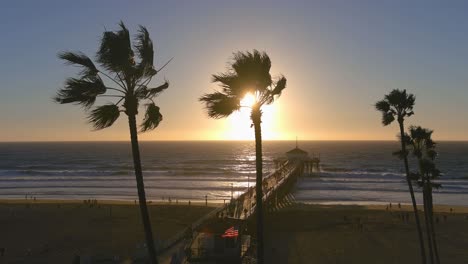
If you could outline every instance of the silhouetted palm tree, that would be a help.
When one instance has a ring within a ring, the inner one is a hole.
[[[408,153],[406,146],[404,123],[405,118],[414,114],[413,109],[415,101],[415,98],[413,94],[407,94],[405,90],[394,89],[389,94],[385,95],[384,99],[375,104],[376,109],[382,113],[382,124],[386,126],[392,123],[396,119],[399,125],[401,149],[398,153],[403,160],[406,174],[406,178],[409,189],[412,202],[419,239],[422,263],[426,263],[426,259],[422,228],[420,223],[416,201],[412,184],[408,161]]]
[[[286,77],[280,76],[275,82],[270,75],[271,62],[269,57],[266,53],[255,50],[252,52],[238,52],[234,54],[234,60],[229,70],[225,73],[213,75],[213,83],[219,83],[221,90],[210,94],[203,95],[199,100],[205,104],[209,117],[218,119],[226,117],[237,111],[242,107],[251,107],[251,119],[254,127],[256,148],[256,198],[257,232],[257,255],[258,263],[263,263],[264,259],[263,250],[263,212],[262,199],[263,195],[262,184],[262,150],[261,127],[262,106],[274,103],[275,97],[279,96],[286,86]],[[241,106],[241,101],[248,92],[255,97],[255,103],[251,106]]]
[[[152,79],[167,63],[157,71],[152,63],[154,54],[152,41],[146,28],[141,25],[135,37],[133,48],[128,30],[121,21],[119,31],[104,31],[99,49],[96,55],[96,60],[105,71],[97,68],[90,58],[80,52],[65,52],[59,53],[58,57],[71,65],[79,66],[81,69],[78,78],[70,78],[66,80],[65,87],[60,89],[55,97],[55,101],[62,104],[73,103],[81,106],[89,111],[88,121],[98,130],[111,126],[118,118],[121,112],[125,113],[128,118],[134,165],[139,201],[149,256],[151,263],[157,263],[157,259],[146,200],[137,133],[136,117],[138,113],[140,103],[146,101],[144,118],[140,126],[140,131],[145,132],[156,128],[163,119],[158,106],[154,103],[153,98],[169,87],[167,82],[155,88],[148,87]],[[116,102],[103,105],[90,110],[98,97],[115,98]],[[114,85],[114,87],[109,87],[103,79]]]
[[[409,134],[406,138],[408,139],[408,144],[412,149],[412,154],[417,158],[419,169],[418,173],[415,173],[413,178],[418,179],[418,184],[423,190],[424,212],[425,216],[431,262],[434,263],[434,256],[436,263],[440,263],[433,219],[433,207],[432,192],[433,188],[439,188],[441,185],[432,181],[440,176],[440,172],[436,167],[434,161],[437,155],[435,148],[437,144],[431,139],[433,131],[419,126],[411,126],[409,130]]]

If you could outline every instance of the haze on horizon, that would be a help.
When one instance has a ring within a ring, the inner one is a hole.
[[[394,140],[397,130],[396,126],[382,127],[379,114],[372,105],[392,89],[405,89],[416,95],[415,115],[406,122],[435,129],[434,140],[468,140],[468,123],[466,119],[468,111],[468,25],[468,2],[396,1],[314,1],[257,1],[233,1],[220,4],[216,1],[143,1],[135,5],[127,1],[72,2],[58,1],[3,2],[0,12],[0,28],[3,34],[0,44],[0,125],[0,141],[72,141],[129,140],[127,123],[123,117],[108,129],[93,132],[80,108],[54,104],[51,98],[67,77],[75,76],[77,69],[65,65],[56,56],[59,51],[82,51],[93,58],[103,29],[114,30],[122,19],[133,35],[139,24],[147,27],[155,45],[155,65],[161,65],[171,58],[175,58],[153,82],[160,83],[165,77],[171,85],[156,101],[165,119],[156,130],[139,135],[141,140],[215,140],[252,139],[254,135],[246,112],[242,112],[226,119],[216,120],[208,118],[198,98],[204,93],[213,91],[217,86],[211,83],[211,75],[224,71],[233,52],[256,49],[267,52],[273,62],[272,73],[286,75],[288,85],[281,97],[263,115],[263,138],[267,140],[294,140],[297,135],[300,140]]]

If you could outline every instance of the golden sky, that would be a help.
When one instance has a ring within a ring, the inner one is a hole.
[[[379,114],[372,105],[393,89],[405,89],[416,95],[415,115],[408,120],[407,124],[421,125],[435,130],[435,140],[468,140],[468,73],[468,38],[466,32],[468,17],[464,11],[467,6],[429,5],[424,9],[416,4],[394,1],[378,4],[371,1],[350,4],[322,2],[272,2],[268,5],[246,1],[218,4],[208,1],[183,3],[143,1],[137,6],[124,2],[54,3],[43,1],[25,6],[13,2],[0,9],[0,28],[4,34],[0,47],[1,62],[0,67],[0,141],[69,141],[92,140],[129,140],[128,124],[124,115],[111,127],[95,133],[86,122],[84,110],[75,106],[54,104],[51,98],[66,78],[76,75],[76,69],[64,65],[55,55],[62,50],[80,50],[92,57],[98,46],[99,37],[105,29],[116,29],[120,19],[125,22],[131,33],[136,33],[138,23],[147,27],[156,47],[155,61],[158,66],[174,56],[174,60],[153,81],[154,86],[168,79],[171,87],[156,99],[165,119],[156,130],[140,135],[141,140],[212,140],[253,139],[248,112],[241,112],[222,120],[209,119],[198,97],[219,88],[210,82],[212,74],[224,72],[233,52],[257,49],[268,53],[272,61],[272,76],[283,74],[289,81],[283,94],[274,104],[264,109],[263,122],[263,138],[267,140],[294,140],[296,136],[303,140],[394,140],[397,132],[397,126],[382,127]],[[74,12],[62,12],[72,8]]]

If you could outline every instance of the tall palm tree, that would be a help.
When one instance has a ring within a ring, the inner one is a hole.
[[[54,98],[56,102],[63,104],[70,103],[80,105],[89,113],[88,120],[97,131],[111,126],[118,118],[121,112],[125,113],[128,119],[133,158],[140,208],[149,256],[151,263],[157,263],[157,258],[146,200],[139,148],[137,130],[136,117],[138,113],[140,103],[145,102],[145,115],[140,127],[140,132],[145,132],[156,128],[163,119],[158,107],[152,99],[169,87],[168,82],[153,88],[149,87],[151,80],[167,63],[157,71],[153,64],[153,44],[146,27],[140,26],[132,47],[129,31],[122,22],[119,23],[120,29],[116,31],[104,31],[99,48],[96,55],[96,61],[102,69],[97,68],[90,58],[80,52],[62,52],[58,54],[59,58],[65,60],[67,64],[78,66],[81,70],[77,78],[67,78],[64,87],[59,90]],[[102,105],[90,110],[98,97],[115,98],[116,102]],[[107,86],[112,83],[114,87]]]
[[[227,117],[242,107],[251,107],[251,118],[255,133],[256,155],[256,204],[257,226],[257,259],[258,263],[264,263],[263,247],[264,243],[263,238],[263,210],[262,199],[263,195],[262,184],[262,149],[261,126],[262,106],[273,103],[276,97],[280,96],[286,85],[286,77],[280,76],[277,80],[273,80],[270,74],[271,62],[269,56],[264,52],[260,52],[256,50],[252,52],[240,52],[234,53],[234,58],[230,68],[226,73],[217,74],[213,75],[212,81],[219,84],[221,91],[203,95],[199,100],[205,104],[209,117],[217,119]],[[245,95],[250,93],[256,98],[252,106],[242,106],[241,101]]]
[[[382,113],[382,124],[385,126],[389,125],[396,119],[399,125],[401,149],[398,153],[403,160],[406,174],[406,178],[412,202],[418,234],[420,246],[420,251],[422,263],[426,264],[426,257],[423,236],[422,229],[420,221],[410,173],[408,161],[408,152],[406,146],[404,122],[406,117],[410,117],[414,114],[413,109],[415,101],[415,98],[413,94],[407,94],[406,90],[393,89],[389,94],[385,95],[384,99],[375,103],[375,108]]]
[[[418,162],[419,172],[414,174],[416,179],[418,179],[418,184],[423,190],[423,194],[424,210],[428,240],[428,246],[430,254],[431,263],[434,263],[434,257],[435,259],[435,263],[440,263],[433,219],[433,207],[432,192],[433,188],[439,188],[441,185],[432,181],[440,176],[440,172],[436,167],[434,161],[437,155],[435,148],[436,144],[432,139],[433,130],[426,129],[419,126],[411,126],[409,130],[409,135],[407,136],[408,144],[412,149],[412,154],[417,158]]]

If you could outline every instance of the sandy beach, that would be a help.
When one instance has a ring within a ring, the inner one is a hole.
[[[368,205],[364,206],[350,205],[309,205],[297,204],[267,215],[266,221],[266,257],[267,263],[366,263],[420,263],[417,235],[413,217],[409,206],[404,206],[400,209],[397,204],[393,204],[391,209],[387,210],[385,205]],[[468,207],[435,206],[435,218],[439,219],[436,228],[440,254],[442,263],[467,263],[468,255],[466,248],[468,241]],[[402,220],[401,216],[407,213],[409,217],[409,221]]]
[[[409,206],[393,204],[391,209],[384,205],[319,205],[291,204],[275,212],[271,212],[266,215],[266,249],[267,263],[417,263],[419,258],[414,222]],[[132,202],[114,201],[99,201],[97,206],[84,205],[82,201],[32,200],[0,200],[0,248],[5,247],[5,256],[0,257],[0,263],[71,263],[74,255],[101,257],[131,257],[142,251],[137,248],[144,242],[138,207]],[[440,222],[436,225],[442,263],[461,263],[468,259],[466,248],[468,241],[468,207],[435,206],[436,214]],[[167,239],[212,210],[214,206],[171,204],[151,204],[150,209],[154,231],[158,240]],[[401,215],[409,214],[409,221],[402,220]]]
[[[36,202],[29,200],[5,200],[0,202],[0,248],[5,248],[5,254],[0,259],[0,263],[71,263],[74,255],[104,257],[120,256],[125,257],[132,257],[143,251],[137,248],[144,242],[144,235],[140,217],[139,207],[132,202],[110,201],[98,201],[98,205],[91,207],[80,201],[36,200]],[[213,206],[178,204],[153,204],[149,206],[155,239],[161,241],[169,238],[212,210]]]

